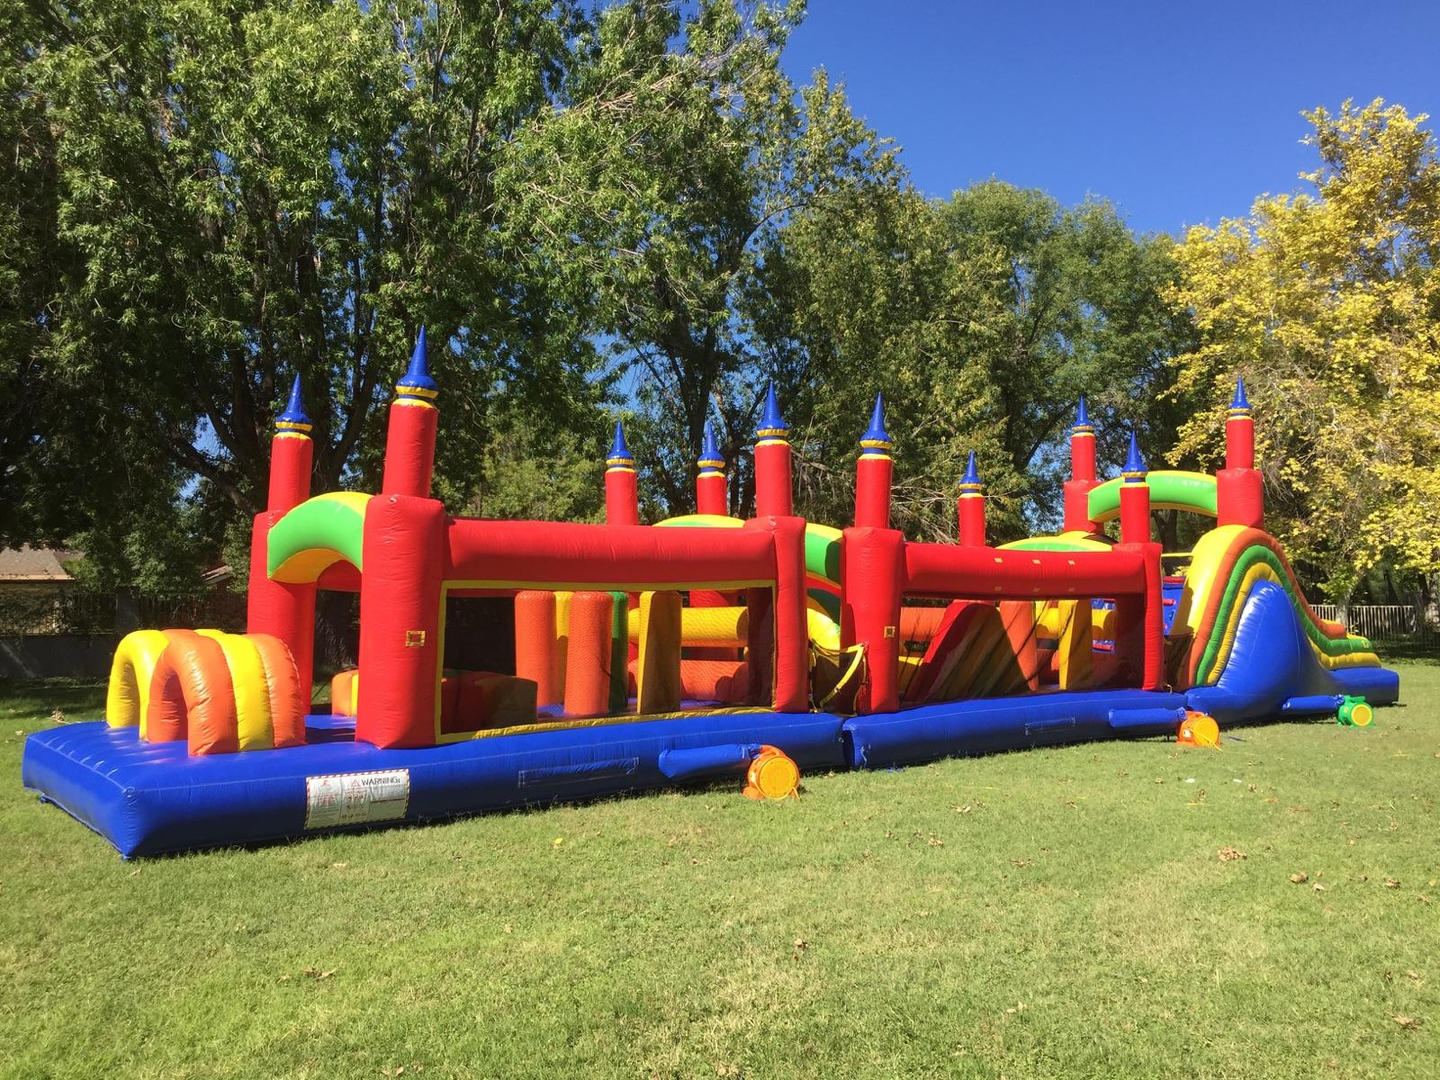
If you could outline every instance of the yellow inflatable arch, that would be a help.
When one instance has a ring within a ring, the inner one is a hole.
[[[106,722],[113,727],[140,726],[140,738],[145,740],[151,681],[156,665],[168,642],[168,636],[161,630],[142,630],[127,634],[117,648],[113,658],[107,693]]]

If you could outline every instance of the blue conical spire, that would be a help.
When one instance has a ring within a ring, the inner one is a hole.
[[[277,418],[276,427],[281,431],[291,431],[301,433],[308,433],[313,429],[308,416],[304,413],[301,392],[301,380],[298,372],[294,379],[286,408]]]
[[[767,395],[761,422],[757,431],[757,437],[761,439],[772,439],[783,440],[787,439],[789,429],[780,412],[773,382],[768,384]]]
[[[885,426],[883,394],[877,393],[869,425],[860,441],[863,456],[886,456],[893,445]]]
[[[1237,377],[1236,391],[1228,411],[1229,415],[1233,417],[1244,416],[1249,416],[1251,411],[1245,391],[1243,376]]]
[[[1146,479],[1147,467],[1139,448],[1135,433],[1132,429],[1128,453],[1122,471],[1122,475],[1126,483],[1135,483],[1142,482]]]
[[[704,427],[704,437],[701,452],[697,461],[700,472],[706,474],[723,472],[725,462],[720,453],[712,424],[708,420]]]
[[[983,489],[983,485],[978,473],[975,451],[971,450],[968,456],[967,465],[960,486],[962,492],[977,492]]]
[[[634,460],[629,451],[624,436],[622,422],[617,420],[615,427],[614,440],[606,462],[607,468],[633,468]]]
[[[429,373],[425,326],[422,326],[419,331],[409,367],[404,375],[397,381],[396,390],[399,398],[431,402],[438,396],[438,385]]]
[[[1078,433],[1093,432],[1093,427],[1088,417],[1087,407],[1085,399],[1082,395],[1079,400],[1075,423],[1073,424],[1072,431]]]

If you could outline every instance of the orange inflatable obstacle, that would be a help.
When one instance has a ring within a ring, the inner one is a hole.
[[[300,746],[305,742],[304,719],[307,701],[302,694],[294,659],[285,643],[267,634],[230,634],[215,630],[174,630],[138,631],[124,637],[113,660],[107,697],[107,723],[112,727],[139,726],[142,738],[151,742],[186,741],[191,754],[221,753]]]

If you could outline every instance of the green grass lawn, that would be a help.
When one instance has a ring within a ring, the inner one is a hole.
[[[84,685],[0,688],[0,1075],[27,1077],[928,1077],[1435,1077],[1440,1054],[1440,665],[1403,665],[1405,707],[1380,710],[1373,730],[1295,723],[1237,729],[1218,753],[1154,739],[953,760],[897,772],[809,774],[802,801],[757,805],[732,785],[127,864],[83,827],[19,789],[20,746],[58,708],[74,719],[98,716],[101,688]]]

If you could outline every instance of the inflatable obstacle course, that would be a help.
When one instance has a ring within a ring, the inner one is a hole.
[[[1380,665],[1369,643],[1316,616],[1265,523],[1249,407],[1239,386],[1226,427],[1226,467],[1213,475],[1148,471],[1134,441],[1118,478],[1098,481],[1093,429],[1082,402],[1070,435],[1072,474],[1064,487],[1064,531],[995,548],[986,537],[986,495],[973,454],[957,487],[957,544],[912,543],[890,525],[892,447],[879,397],[859,442],[853,525],[839,530],[794,516],[788,431],[774,387],[767,391],[755,446],[755,517],[730,517],[725,463],[708,428],[698,464],[695,514],[641,526],[636,465],[619,424],[605,460],[605,524],[494,521],[452,516],[429,494],[441,394],[428,369],[423,331],[390,408],[380,491],[310,494],[311,446],[298,383],[276,424],[267,507],[253,522],[247,633],[152,629],[129,635],[117,649],[104,723],[70,724],[32,736],[25,746],[22,781],[131,856],[460,814],[729,776],[754,798],[796,795],[802,768],[883,767],[952,755],[1132,735],[1166,735],[1194,745],[1217,745],[1219,725],[1269,717],[1320,716],[1361,728],[1398,695],[1398,678]],[[359,665],[332,678],[329,711],[310,714],[315,600],[319,589],[359,592]],[[499,599],[513,616],[488,632],[509,635],[515,663],[503,670],[470,670],[450,661],[449,607],[475,597]],[[1191,553],[1164,555],[1151,536],[1150,511],[1172,507],[1215,520]]]

